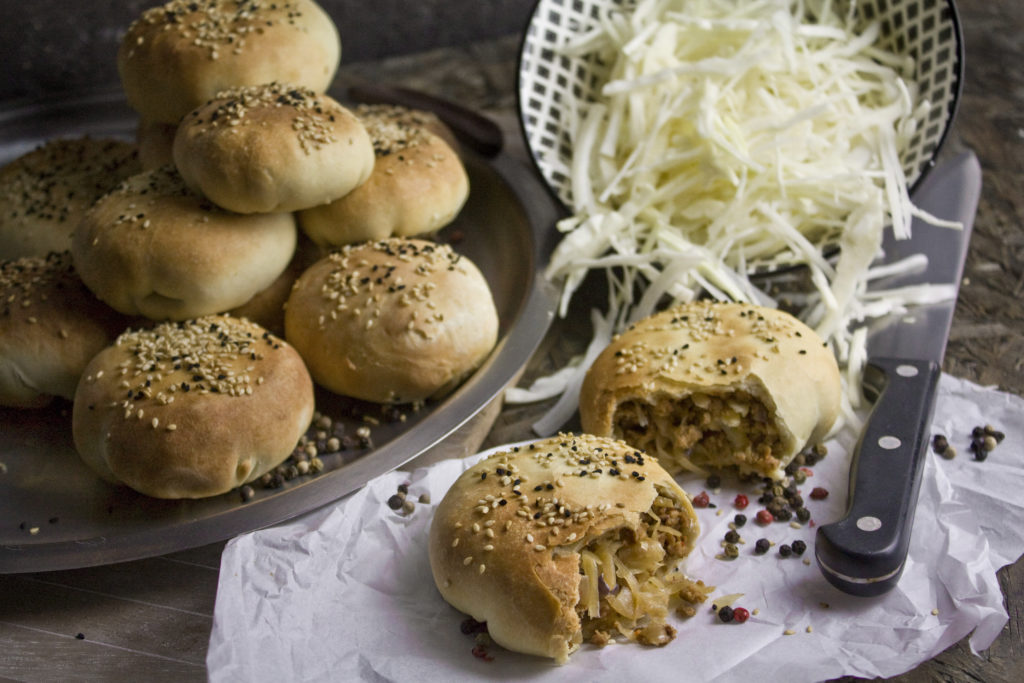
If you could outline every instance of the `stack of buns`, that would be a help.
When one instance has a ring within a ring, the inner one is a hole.
[[[116,61],[126,99],[138,116],[134,142],[85,138],[51,141],[0,170],[0,406],[34,409],[58,397],[73,401],[71,423],[76,450],[100,476],[151,496],[181,499],[216,495],[253,480],[287,459],[312,420],[314,379],[332,392],[379,403],[419,402],[448,393],[482,363],[497,341],[497,313],[487,282],[470,261],[428,237],[455,218],[467,198],[469,181],[461,160],[430,115],[398,108],[350,110],[326,93],[340,64],[341,44],[334,21],[313,0],[243,3],[226,0],[172,0],[142,13],[124,35]],[[340,316],[321,290],[323,278],[383,277],[388,283],[367,294],[364,316]],[[337,205],[343,208],[309,220],[310,237],[300,230],[299,215]],[[336,329],[323,323],[338,316]]]

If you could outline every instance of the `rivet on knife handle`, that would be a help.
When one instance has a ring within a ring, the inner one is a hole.
[[[815,554],[825,577],[840,590],[858,596],[880,595],[895,586],[904,568],[929,439],[928,433],[934,409],[936,389],[941,370],[935,362],[885,358],[873,358],[865,373],[865,386],[877,389],[879,394],[852,458],[848,509],[843,520],[818,527]]]

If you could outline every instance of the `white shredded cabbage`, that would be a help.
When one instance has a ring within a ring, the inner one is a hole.
[[[533,428],[548,434],[572,416],[582,375],[613,333],[657,310],[666,300],[689,301],[699,295],[771,305],[776,302],[748,276],[751,266],[803,265],[814,288],[790,299],[799,303],[798,315],[824,338],[844,366],[846,383],[844,414],[851,419],[859,402],[866,336],[857,323],[952,293],[925,288],[868,293],[866,283],[884,274],[921,265],[915,261],[874,268],[885,226],[890,225],[898,238],[909,236],[911,218],[933,219],[913,206],[898,155],[931,108],[914,90],[912,61],[877,47],[878,24],[855,32],[853,11],[840,16],[829,0],[641,0],[600,13],[594,26],[560,48],[567,56],[597,55],[612,67],[595,103],[577,102],[570,112],[572,215],[557,224],[563,236],[552,255],[546,276],[565,282],[559,311],[563,316],[588,271],[606,269],[609,283],[607,310],[594,316],[594,340],[574,368],[513,395],[519,401],[562,390],[562,400]],[[825,246],[840,247],[832,262],[823,255]]]

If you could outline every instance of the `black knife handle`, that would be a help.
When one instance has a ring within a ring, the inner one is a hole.
[[[818,527],[815,554],[824,575],[837,588],[852,595],[871,596],[883,594],[896,585],[904,568],[929,439],[928,432],[934,410],[936,390],[941,370],[935,362],[873,357],[865,370],[864,382],[867,388],[878,390],[878,396],[852,457],[848,511],[842,520]]]

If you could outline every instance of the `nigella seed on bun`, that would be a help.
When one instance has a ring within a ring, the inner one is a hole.
[[[274,81],[291,83],[323,93],[330,84],[339,65],[341,47],[337,29],[329,15],[313,0],[279,0],[275,2],[240,2],[233,0],[172,0],[162,5],[148,9],[130,25],[120,44],[117,63],[122,85],[129,104],[148,122],[177,124],[184,115],[229,87],[257,85]]]
[[[252,481],[287,459],[310,423],[314,409],[313,383],[299,356],[288,344],[252,322],[220,315],[125,332],[92,359],[86,368],[75,395],[72,418],[74,445],[85,463],[108,482],[123,484],[148,496],[171,499],[215,496]]]
[[[507,649],[552,658],[561,664],[584,642],[604,643],[612,636],[658,646],[670,643],[676,632],[666,619],[675,607],[704,601],[711,589],[686,577],[679,565],[694,547],[699,531],[698,519],[685,492],[655,460],[620,441],[589,435],[562,434],[495,453],[466,470],[454,483],[436,509],[429,536],[429,560],[439,593],[455,608],[486,624],[490,638]]]
[[[783,478],[785,466],[806,446],[815,444],[828,434],[839,414],[841,395],[840,376],[835,356],[814,331],[784,311],[739,303],[698,302],[680,305],[642,320],[611,341],[589,368],[580,392],[580,421],[584,431],[619,438],[656,456],[669,471],[732,467],[764,477]]]
[[[489,286],[475,264],[446,245],[423,240],[396,238],[350,245],[328,255],[309,268],[296,282],[285,309],[286,338],[299,350],[316,382],[332,392],[377,403],[412,403],[446,395],[482,364],[497,342],[498,316]]]

